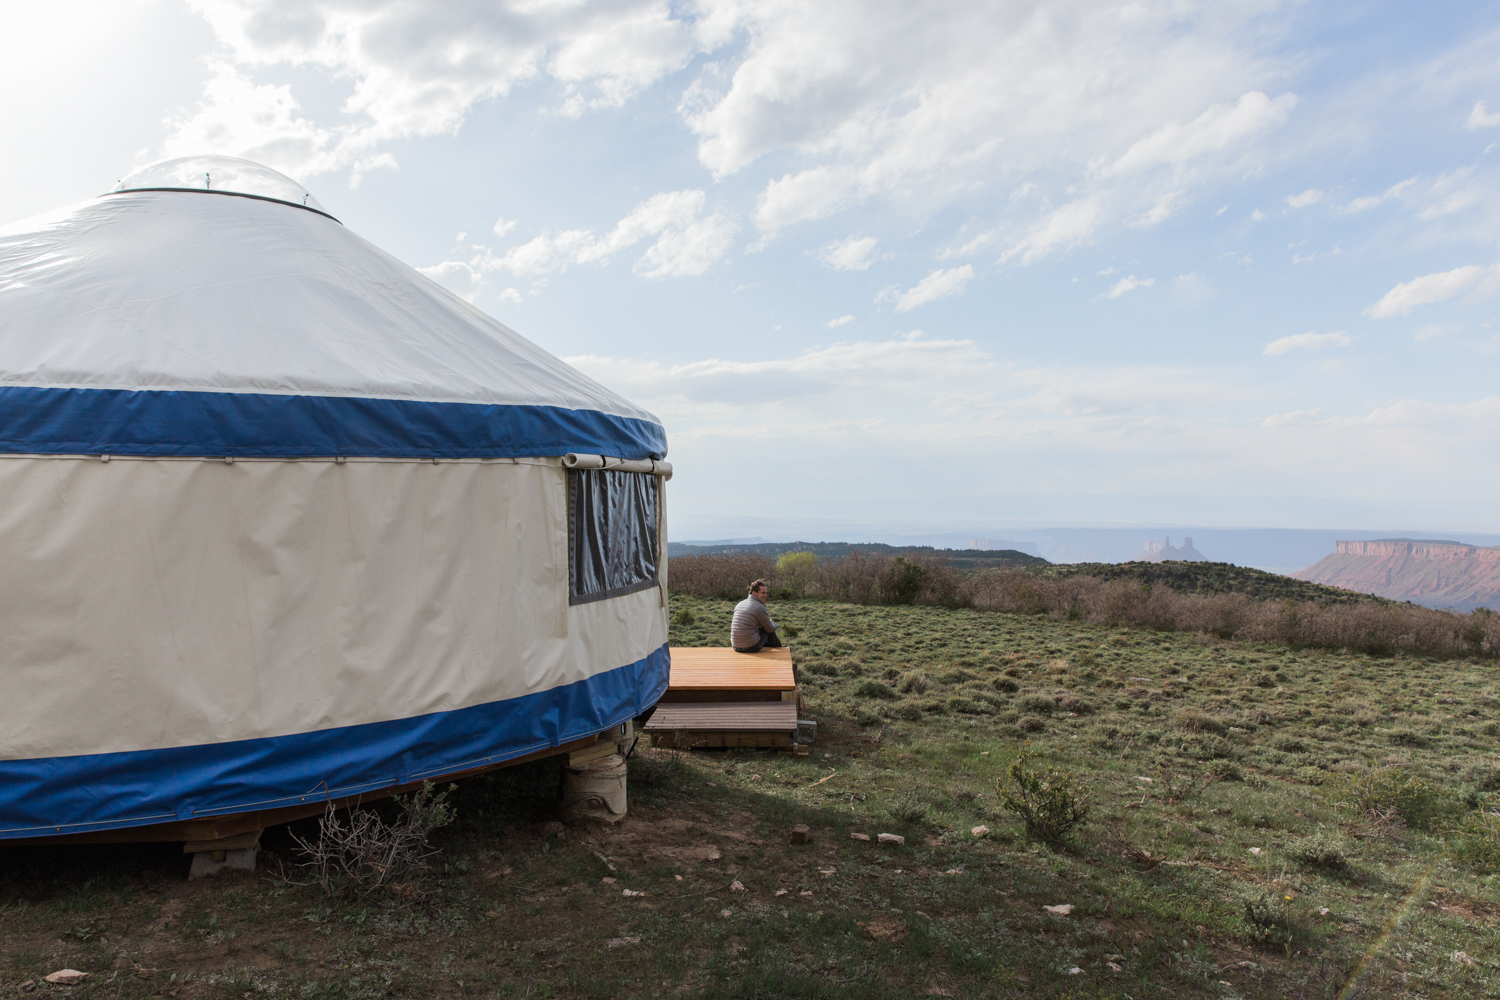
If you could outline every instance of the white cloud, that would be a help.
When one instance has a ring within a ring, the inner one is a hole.
[[[461,261],[445,261],[435,265],[417,270],[466,300],[472,302],[484,283],[482,272],[469,263]]]
[[[517,223],[515,220],[508,220],[502,217],[497,219],[492,230],[494,234],[501,237],[505,236],[516,227]]]
[[[1114,299],[1138,288],[1154,286],[1154,278],[1138,279],[1136,275],[1131,274],[1112,285],[1107,294],[1107,298]]]
[[[195,109],[171,116],[165,124],[171,130],[161,149],[164,157],[216,153],[239,156],[265,164],[297,178],[350,167],[359,172],[394,164],[389,154],[378,152],[357,141],[348,130],[322,127],[303,115],[289,85],[257,84],[227,61],[218,58],[209,63],[212,74],[204,85],[203,96]]]
[[[1415,307],[1439,302],[1472,290],[1477,298],[1489,294],[1500,287],[1500,265],[1489,266],[1467,265],[1449,271],[1425,275],[1396,285],[1379,300],[1364,310],[1364,314],[1373,318],[1388,318],[1407,314]]]
[[[407,138],[456,133],[476,102],[507,95],[514,87],[547,75],[565,86],[562,113],[617,106],[683,65],[699,50],[691,23],[674,16],[666,0],[584,0],[580,2],[422,5],[385,0],[354,4],[329,0],[190,0],[190,6],[208,20],[238,69],[280,65],[319,69],[350,84],[338,129],[310,136],[291,115],[296,103],[256,94],[257,115],[247,115],[243,98],[249,83],[210,85],[198,110],[178,127],[168,146],[252,156],[280,134],[288,141],[280,157],[258,156],[274,165],[302,162],[301,174],[352,167],[356,172],[392,162],[382,147]]]
[[[1040,220],[1000,258],[1003,262],[1019,254],[1023,263],[1030,263],[1052,254],[1084,244],[1092,237],[1103,216],[1104,202],[1102,196],[1094,195],[1065,204]]]
[[[1161,197],[1151,209],[1142,215],[1132,220],[1130,224],[1139,228],[1151,228],[1163,221],[1171,215],[1182,195],[1182,191],[1170,191]]]
[[[1267,428],[1274,428],[1296,426],[1304,426],[1324,422],[1322,418],[1323,410],[1319,408],[1311,408],[1267,416],[1262,422],[1261,426]]]
[[[391,0],[190,0],[221,41],[224,67],[197,110],[180,117],[169,146],[253,156],[300,175],[391,166],[395,147],[412,138],[457,133],[476,104],[535,87],[564,116],[622,105],[692,65],[696,76],[681,89],[678,112],[696,137],[698,158],[716,177],[728,177],[775,153],[778,175],[751,180],[761,191],[754,222],[766,238],[799,221],[819,219],[877,196],[937,206],[994,185],[1025,193],[987,238],[1017,247],[1027,261],[1065,250],[1104,226],[1128,220],[1150,227],[1166,218],[1190,187],[1215,176],[1232,176],[1258,141],[1286,120],[1297,100],[1292,93],[1270,98],[1265,89],[1285,71],[1257,51],[1257,10],[1192,1],[1147,6],[1128,0],[1012,0],[978,12],[962,4],[920,5],[904,0],[765,1],[575,0],[424,5]],[[336,114],[307,115],[286,87],[256,88],[257,74],[287,67],[345,97]],[[1170,166],[1173,177],[1140,176],[1154,166]]]
[[[1474,107],[1466,123],[1466,128],[1473,130],[1492,127],[1500,125],[1500,112],[1492,113],[1487,110],[1487,101],[1478,101]]]
[[[791,223],[822,218],[832,214],[852,200],[850,179],[846,171],[820,167],[794,175],[788,174],[768,184],[760,197],[756,218],[758,228],[771,233]]]
[[[831,320],[827,323],[828,329],[836,328],[851,324],[856,318],[852,315],[845,315],[838,318]]]
[[[1190,161],[1208,154],[1220,152],[1233,145],[1258,136],[1284,123],[1298,102],[1296,95],[1284,94],[1274,100],[1258,90],[1242,94],[1234,105],[1218,104],[1212,106],[1186,125],[1173,121],[1137,142],[1109,167],[1108,173],[1121,173],[1161,166],[1183,167]]]
[[[1263,221],[1268,215],[1258,208],[1253,210],[1250,217],[1254,221]]]
[[[520,276],[539,276],[560,272],[575,264],[606,263],[616,254],[653,236],[655,241],[636,262],[633,272],[648,278],[701,275],[725,254],[738,225],[720,211],[703,217],[706,195],[701,189],[659,193],[639,204],[606,235],[597,238],[591,230],[566,230],[555,235],[547,232],[487,263],[489,267],[503,269]]]
[[[522,301],[522,295],[518,290],[512,287],[508,287],[500,293],[498,297],[500,301],[510,301],[520,304]]]
[[[1418,182],[1418,177],[1413,177],[1395,184],[1380,195],[1358,197],[1341,207],[1335,209],[1344,214],[1354,214],[1365,211],[1378,206],[1388,200],[1399,197],[1408,189]]]
[[[905,312],[929,302],[961,294],[974,273],[972,264],[955,268],[934,270],[911,289],[895,295],[895,312]]]
[[[817,258],[824,266],[839,270],[867,270],[872,264],[871,256],[877,244],[877,237],[861,237],[851,236],[843,240],[826,245],[817,252]]]
[[[1268,343],[1262,353],[1267,356],[1278,356],[1296,350],[1319,351],[1326,347],[1345,347],[1353,343],[1352,338],[1342,331],[1323,334],[1312,332],[1282,337]]]
[[[1311,188],[1297,195],[1287,197],[1285,201],[1291,208],[1302,208],[1316,204],[1323,200],[1324,193],[1321,189]]]

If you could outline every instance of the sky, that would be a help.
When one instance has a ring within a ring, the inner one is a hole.
[[[839,2],[584,0],[428,4],[382,0],[56,0],[48,5],[7,3],[0,61],[0,225],[98,195],[136,167],[170,156],[214,152],[256,159],[297,179],[350,228],[662,418],[670,437],[672,535],[681,539],[794,533],[863,541],[936,529],[985,535],[1023,524],[1176,524],[1500,532],[1500,296],[1500,6],[1470,3]]]

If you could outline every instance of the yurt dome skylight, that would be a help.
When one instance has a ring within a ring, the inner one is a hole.
[[[137,169],[118,182],[110,193],[146,190],[180,190],[242,195],[272,200],[310,209],[326,215],[326,211],[304,186],[269,167],[239,158],[216,155],[199,155],[164,160]]]

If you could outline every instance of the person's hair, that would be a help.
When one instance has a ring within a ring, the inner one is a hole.
[[[758,579],[749,584],[749,594],[752,595],[757,591],[763,588],[769,589],[769,583],[763,579]]]

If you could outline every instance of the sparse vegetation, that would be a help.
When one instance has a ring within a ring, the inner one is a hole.
[[[776,620],[801,634],[793,646],[808,716],[820,723],[810,755],[638,748],[630,763],[630,818],[622,828],[547,830],[559,780],[556,761],[541,761],[465,780],[450,795],[458,818],[430,834],[435,855],[417,890],[337,895],[264,877],[300,860],[292,835],[315,838],[317,819],[266,832],[261,872],[187,883],[179,845],[65,848],[5,847],[0,872],[0,997],[66,966],[96,972],[74,995],[193,998],[422,996],[689,997],[905,998],[938,995],[1014,998],[1347,998],[1448,999],[1500,995],[1499,683],[1488,657],[1325,650],[1101,621],[1083,602],[1076,617],[949,607],[809,600],[778,602]],[[1009,772],[1021,754],[1031,777],[1070,772],[1088,811],[1062,851],[1048,851],[993,791],[1019,792]],[[743,580],[726,600],[673,596],[672,642],[720,646]],[[812,827],[811,845],[786,843],[795,823]],[[877,843],[881,831],[905,836],[905,845]]]

